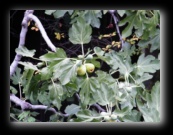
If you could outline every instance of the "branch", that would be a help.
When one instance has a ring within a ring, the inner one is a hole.
[[[28,23],[29,21],[28,14],[31,14],[35,11],[31,10],[26,10],[24,16],[23,20],[22,21],[22,25],[21,23],[22,27],[20,35],[19,46],[18,47],[24,46],[25,44],[26,32],[27,34],[28,28]],[[18,54],[17,53],[11,65],[10,66],[10,76],[14,74],[12,73],[14,73],[17,66],[18,66],[18,62],[21,60],[22,56]]]
[[[109,12],[112,16],[113,17],[116,28],[117,33],[118,33],[119,38],[121,42],[121,49],[124,45],[124,42],[120,33],[120,30],[119,30],[117,17],[115,16],[114,12],[116,12],[116,10],[109,10]]]
[[[29,14],[28,17],[33,20],[34,20],[38,27],[42,35],[42,36],[47,44],[51,49],[52,51],[56,52],[56,48],[50,40],[44,28],[43,27],[43,26],[40,21],[35,15],[31,14]]]
[[[26,34],[28,30],[28,23],[30,20],[31,19],[35,21],[37,23],[38,27],[39,28],[42,35],[42,36],[46,42],[47,44],[51,49],[51,50],[55,52],[56,50],[56,48],[52,43],[47,35],[47,33],[46,33],[44,28],[43,27],[43,26],[37,17],[33,15],[34,10],[26,10],[24,16],[23,20],[22,21],[22,27],[20,35],[19,45],[18,48],[25,45],[25,42]],[[15,70],[18,65],[18,62],[21,60],[22,56],[18,54],[17,53],[11,65],[10,66],[10,76],[12,76],[14,74]]]
[[[16,104],[22,108],[22,110],[28,109],[33,110],[37,110],[38,109],[42,110],[46,110],[46,109],[53,112],[53,113],[58,114],[61,116],[66,117],[70,116],[67,114],[63,114],[58,112],[53,108],[48,108],[48,106],[42,105],[33,105],[25,101],[20,99],[13,94],[10,94],[10,101],[14,102]]]
[[[97,104],[96,104],[91,105],[95,107],[101,112],[105,112],[107,111],[102,108]]]

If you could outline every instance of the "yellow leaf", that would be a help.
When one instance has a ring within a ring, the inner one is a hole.
[[[61,39],[61,37],[60,33],[55,32],[54,34],[56,35],[55,38],[59,40]]]
[[[114,32],[113,31],[112,36],[115,36],[117,34]]]
[[[61,32],[61,37],[64,38],[65,37],[63,32],[62,34]]]
[[[105,34],[105,35],[102,36],[104,37],[110,37],[110,35],[109,34]]]
[[[31,27],[31,30],[35,30],[35,27]]]
[[[28,27],[30,24],[30,20],[28,23]]]
[[[101,40],[103,36],[104,35],[100,35],[98,38]]]
[[[112,45],[116,44],[115,43],[115,41],[112,41]]]
[[[40,29],[36,28],[35,27],[35,31],[38,31]]]

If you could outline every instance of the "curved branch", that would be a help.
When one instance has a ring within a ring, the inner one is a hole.
[[[90,105],[95,107],[101,112],[105,112],[107,111],[102,108],[97,104],[92,104],[94,105]]]
[[[64,117],[68,117],[70,115],[66,114],[63,114],[58,112],[53,108],[48,108],[48,106],[42,105],[33,105],[25,101],[20,99],[13,94],[10,94],[10,101],[14,102],[14,103],[22,108],[22,110],[28,109],[33,110],[37,110],[38,109],[42,110],[46,110],[46,109],[53,112],[54,113]]]
[[[26,32],[27,34],[28,28],[28,24],[29,20],[28,15],[33,13],[35,11],[31,10],[26,10],[24,16],[23,21],[22,19],[22,23],[21,26],[22,24],[22,29],[21,30],[19,43],[18,47],[24,46],[25,44]],[[18,54],[17,53],[11,65],[10,66],[10,76],[14,74],[12,73],[14,73],[17,66],[18,66],[18,62],[21,60],[22,56]]]
[[[43,26],[40,21],[35,15],[31,14],[29,14],[28,17],[34,21],[35,21],[35,22],[37,25],[42,35],[42,36],[47,44],[51,49],[51,50],[55,52],[56,50],[56,48],[50,40],[44,28],[43,27]]]
[[[22,27],[20,35],[19,45],[18,47],[24,46],[25,44],[26,32],[27,34],[28,28],[28,23],[30,20],[31,19],[35,21],[37,23],[38,27],[39,28],[42,35],[42,36],[46,42],[47,44],[51,49],[51,50],[55,52],[56,50],[56,48],[52,43],[47,35],[47,34],[44,28],[43,27],[43,26],[37,17],[33,15],[34,10],[26,10],[24,16],[23,20],[22,21]],[[11,65],[10,66],[10,76],[12,76],[14,74],[15,70],[18,65],[18,62],[21,60],[22,56],[18,54],[17,53]]]

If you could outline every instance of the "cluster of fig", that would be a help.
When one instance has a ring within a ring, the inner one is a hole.
[[[89,73],[93,73],[95,68],[95,66],[91,63],[86,63],[77,68],[77,74],[81,76],[85,75],[87,71],[88,74]]]

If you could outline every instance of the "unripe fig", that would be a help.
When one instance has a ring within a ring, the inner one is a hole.
[[[95,66],[91,63],[87,63],[85,64],[86,68],[86,70],[89,74],[90,73],[94,72]]]
[[[111,118],[112,120],[116,120],[117,119],[117,115],[113,114],[112,113]]]
[[[86,66],[85,65],[81,65],[81,66],[77,68],[77,74],[81,76],[85,75],[86,73]]]
[[[104,116],[104,120],[109,121],[111,119],[110,116]]]

